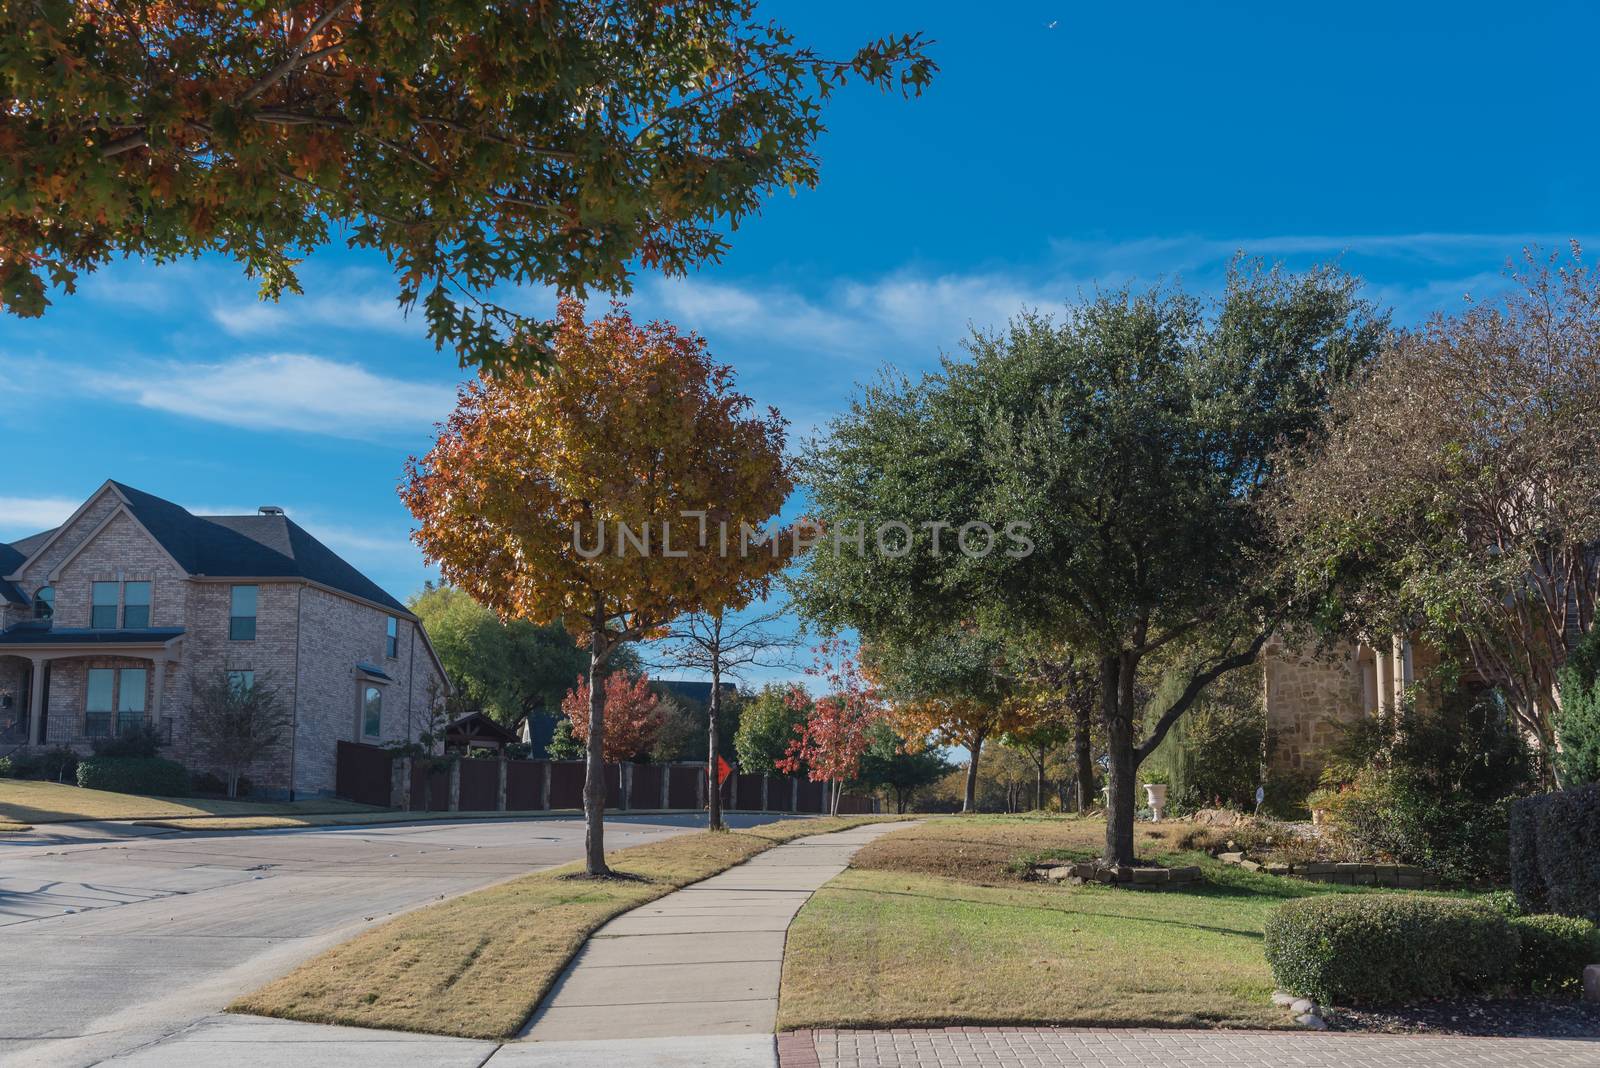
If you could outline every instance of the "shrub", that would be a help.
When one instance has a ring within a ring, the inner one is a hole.
[[[159,732],[151,725],[146,724],[126,729],[116,736],[97,740],[91,745],[95,756],[118,758],[151,758],[156,756],[162,744]]]
[[[95,756],[79,762],[77,769],[77,782],[80,787],[128,793],[173,797],[188,796],[190,789],[189,774],[183,766],[173,761],[152,757],[115,757]]]
[[[1280,988],[1322,1002],[1341,1004],[1397,1004],[1421,998],[1496,991],[1510,984],[1517,961],[1517,936],[1506,917],[1476,902],[1401,894],[1329,895],[1298,899],[1278,907],[1267,918],[1264,950]]]
[[[1559,674],[1560,709],[1555,724],[1560,743],[1559,762],[1564,784],[1574,786],[1600,783],[1600,628],[1593,628],[1571,653]]]
[[[67,746],[55,746],[32,759],[33,769],[30,776],[46,780],[64,783],[74,781],[80,758],[76,751]]]
[[[1523,910],[1529,914],[1554,913],[1600,921],[1600,784],[1520,799],[1513,805],[1510,832],[1510,870],[1513,889]]]
[[[1520,947],[1515,978],[1519,989],[1532,994],[1574,994],[1581,990],[1583,971],[1587,965],[1600,961],[1600,930],[1589,920],[1557,915],[1514,916],[1510,922],[1519,937]]]
[[[0,778],[29,779],[39,778],[42,772],[40,757],[23,753],[14,753],[0,759]]]

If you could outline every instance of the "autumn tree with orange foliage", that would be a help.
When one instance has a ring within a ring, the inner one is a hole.
[[[643,675],[632,677],[623,672],[612,672],[604,680],[603,712],[605,726],[602,750],[605,761],[611,763],[631,760],[649,748],[660,731],[664,721],[659,696],[650,689],[649,680]],[[574,736],[582,743],[588,743],[590,693],[588,681],[580,676],[574,687],[562,700],[561,709],[570,719]]]
[[[923,639],[878,640],[863,648],[869,674],[877,680],[890,705],[889,720],[910,745],[963,746],[970,753],[962,811],[975,812],[978,775],[983,746],[991,738],[1024,726],[1037,708],[1013,694],[1001,644],[971,628],[957,626]]]
[[[78,277],[126,255],[160,261],[215,252],[235,259],[271,299],[300,290],[296,267],[307,251],[336,240],[379,251],[395,269],[402,308],[421,307],[432,341],[455,349],[462,363],[528,369],[550,359],[551,325],[494,302],[496,288],[544,283],[566,293],[627,293],[635,265],[675,275],[724,255],[727,233],[776,190],[815,186],[822,105],[848,79],[916,96],[936,70],[920,33],[886,37],[834,58],[801,45],[751,0],[572,0],[503,4],[450,0],[402,4],[345,0],[34,0],[0,4],[0,75],[7,97],[0,124],[0,306],[23,317],[43,314],[51,286],[70,294]]]
[[[768,542],[741,537],[774,518],[793,487],[784,453],[786,424],[774,409],[757,415],[749,398],[735,390],[732,369],[711,360],[703,340],[661,321],[639,326],[620,308],[589,324],[580,301],[566,299],[560,304],[555,341],[558,369],[544,376],[485,375],[462,388],[454,411],[427,457],[409,459],[401,495],[419,525],[413,537],[449,581],[504,616],[546,623],[560,620],[591,653],[585,797],[588,838],[586,868],[593,875],[608,874],[603,848],[605,688],[594,684],[611,655],[624,644],[656,636],[683,614],[741,605],[768,592],[772,576],[798,549],[793,532],[775,532]]]

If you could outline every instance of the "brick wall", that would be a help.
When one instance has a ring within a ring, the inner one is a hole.
[[[341,740],[376,744],[413,738],[426,724],[431,693],[438,676],[412,620],[398,619],[397,657],[385,656],[387,611],[313,587],[304,588],[300,609],[300,657],[294,785],[297,797],[334,791],[337,742]],[[381,732],[377,737],[361,735],[360,691],[370,683],[382,692]],[[361,662],[375,666],[391,678],[389,683],[358,676],[355,665]]]

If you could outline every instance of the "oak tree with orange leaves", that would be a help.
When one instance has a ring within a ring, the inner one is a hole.
[[[630,677],[624,672],[612,672],[604,681],[603,713],[605,726],[602,749],[605,762],[613,763],[632,760],[653,743],[664,722],[659,696],[650,689],[649,680],[643,675]],[[589,726],[590,690],[587,680],[579,676],[574,687],[562,700],[561,709],[570,719],[574,736],[581,742],[587,744]]]
[[[557,367],[547,375],[486,374],[461,389],[457,407],[427,457],[410,459],[400,494],[419,523],[413,537],[448,580],[504,616],[547,623],[559,620],[590,650],[590,675],[585,806],[588,832],[587,871],[607,874],[603,845],[605,689],[593,683],[614,651],[627,643],[655,636],[683,614],[741,604],[766,593],[773,574],[794,553],[797,539],[778,530],[765,542],[743,533],[760,529],[775,516],[793,487],[785,454],[785,422],[774,409],[757,415],[749,398],[735,390],[732,369],[712,360],[702,339],[663,322],[637,325],[620,306],[590,324],[579,301],[566,298],[559,306],[555,344]]]
[[[954,626],[927,636],[890,638],[884,635],[863,647],[868,671],[879,683],[890,705],[889,719],[911,747],[932,745],[965,747],[969,754],[962,811],[975,812],[978,775],[983,747],[988,740],[1028,724],[1037,707],[1015,695],[1000,642],[970,627]]]
[[[431,340],[454,348],[462,363],[530,368],[549,361],[552,326],[494,302],[496,287],[542,283],[581,296],[589,289],[626,294],[635,265],[675,275],[724,255],[727,233],[776,190],[815,185],[822,104],[851,79],[908,96],[919,94],[935,71],[920,33],[886,37],[834,58],[804,46],[750,0],[548,0],[538,3],[431,0],[427,4],[358,0],[31,0],[0,5],[0,307],[24,317],[43,314],[51,286],[70,293],[77,278],[125,255],[161,261],[213,252],[236,260],[271,300],[300,289],[295,267],[307,252],[337,239],[382,253],[398,275],[398,300],[407,312],[420,303]]]

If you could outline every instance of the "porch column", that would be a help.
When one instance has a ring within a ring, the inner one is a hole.
[[[1386,652],[1382,647],[1374,645],[1374,653],[1377,685],[1378,711],[1381,714],[1392,711],[1394,690],[1393,669],[1394,664],[1392,650]]]
[[[44,674],[47,661],[41,658],[30,657],[29,731],[29,746],[40,746],[43,741],[41,735],[44,712],[42,707],[44,690]]]
[[[150,706],[150,723],[159,730],[163,703],[166,665],[165,654],[153,658],[153,682]]]

